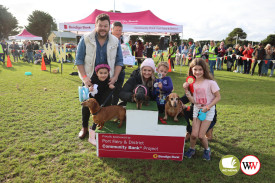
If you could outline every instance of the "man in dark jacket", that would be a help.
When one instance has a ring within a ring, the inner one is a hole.
[[[252,75],[254,74],[255,68],[257,65],[258,63],[259,65],[258,74],[259,76],[263,75],[261,74],[263,59],[264,61],[265,55],[266,53],[262,43],[260,43],[258,47],[258,48],[255,49],[252,55],[254,55],[254,62],[251,74]],[[259,60],[259,64],[258,62]]]

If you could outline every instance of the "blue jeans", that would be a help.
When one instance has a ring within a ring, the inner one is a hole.
[[[222,60],[223,62],[222,57],[217,57],[216,68],[217,70],[221,70]]]
[[[238,65],[237,67],[237,71],[235,72],[239,73],[237,72],[243,73],[243,65]],[[241,69],[240,70],[240,68],[241,68]]]
[[[273,76],[275,65],[275,64],[274,62],[271,70],[270,76]]]
[[[216,60],[209,60],[210,71],[214,77],[214,67],[216,63]]]
[[[265,60],[263,60],[262,70],[262,74],[267,74],[268,73],[268,69],[271,62],[269,59],[266,65],[265,62]]]
[[[30,64],[30,60],[31,60],[33,64],[33,52],[27,52],[28,57],[28,61]]]

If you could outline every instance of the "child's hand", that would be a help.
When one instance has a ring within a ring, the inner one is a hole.
[[[189,84],[190,83],[186,82],[183,84],[183,88],[186,90],[188,90],[189,86]]]
[[[163,86],[161,82],[159,82],[158,85],[158,86],[161,90]]]
[[[208,111],[207,107],[205,105],[202,109],[202,113],[203,111],[204,113]]]
[[[109,88],[112,89],[116,88],[115,87],[113,84],[109,84]]]
[[[89,87],[89,92],[92,92],[94,90],[93,85]]]

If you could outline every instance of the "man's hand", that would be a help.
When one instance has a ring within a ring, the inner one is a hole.
[[[90,78],[86,77],[82,79],[84,80],[83,81],[86,88],[87,86],[87,88],[92,85]]]
[[[110,78],[109,82],[110,81],[108,84],[111,85],[111,84],[114,85],[118,78],[114,76],[115,77]]]

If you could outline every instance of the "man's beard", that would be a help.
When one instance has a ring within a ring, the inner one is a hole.
[[[98,37],[102,39],[107,37],[108,33],[104,31],[99,31],[98,33]],[[99,33],[104,32],[106,34],[104,36],[100,36],[102,35]]]

